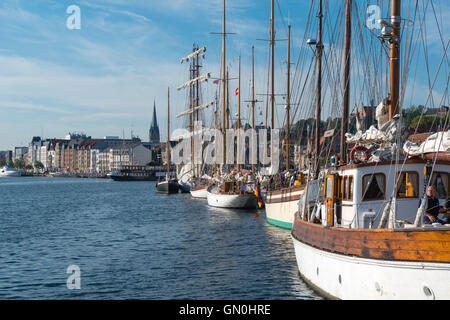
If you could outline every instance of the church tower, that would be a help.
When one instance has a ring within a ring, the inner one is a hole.
[[[158,125],[157,121],[156,110],[156,105],[154,101],[154,103],[153,116],[149,132],[149,140],[150,144],[155,145],[159,144],[160,142],[160,134]]]

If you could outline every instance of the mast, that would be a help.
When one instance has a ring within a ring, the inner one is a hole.
[[[390,22],[393,27],[392,34],[392,41],[390,41],[390,71],[389,94],[389,120],[391,120],[395,115],[399,113],[399,88],[400,78],[399,73],[400,69],[400,45],[399,41],[400,35],[401,13],[401,0],[392,0],[391,3],[391,22]]]
[[[167,159],[167,181],[171,180],[170,179],[170,87],[168,87],[168,118],[167,137],[166,155]]]
[[[241,100],[240,96],[241,90],[240,91],[241,77],[241,55],[239,55],[238,64],[238,113],[237,128],[239,131],[240,127],[240,123],[241,119],[240,114]],[[238,170],[240,170],[239,157],[240,152],[239,137],[237,140],[237,165]]]
[[[254,46],[252,46],[252,94],[252,126],[252,134],[254,134],[255,130],[255,114],[254,116],[255,108],[255,95],[254,80],[255,82],[254,73]],[[255,168],[255,164],[253,164],[252,167],[252,171],[255,172],[256,166]],[[254,139],[254,136],[251,138]]]
[[[271,154],[271,163],[273,163],[273,138],[272,131],[274,128],[274,58],[275,54],[274,49],[275,39],[274,32],[274,0],[271,0],[271,37],[270,41],[271,49],[271,134],[270,136],[271,146],[270,150]]]
[[[255,119],[254,115],[255,107],[255,99],[254,82],[254,46],[252,46],[252,129],[255,129]]]
[[[317,55],[317,71],[316,106],[316,117],[315,140],[315,158],[314,175],[314,179],[318,178],[320,166],[320,134],[321,112],[321,81],[322,75],[321,71],[322,67],[322,51],[323,47],[322,40],[322,19],[323,15],[322,10],[322,0],[319,0],[319,12],[318,19],[319,17],[318,32]]]
[[[288,44],[287,65],[287,85],[286,106],[286,170],[290,171],[289,170],[290,164],[289,154],[290,156],[290,146],[289,148],[290,140],[290,40],[291,30],[291,26],[289,23],[288,28]]]
[[[223,0],[223,17],[222,40],[222,131],[223,139],[222,144],[223,142],[222,149],[222,162],[224,166],[226,163],[226,136],[225,123],[226,117],[225,119],[226,113],[225,97],[226,89],[225,77],[226,55],[226,13],[225,0]]]
[[[352,4],[352,0],[346,0],[346,15],[345,22],[346,26],[345,33],[345,49],[344,57],[345,61],[344,66],[343,91],[342,119],[341,121],[340,144],[340,154],[342,165],[347,163],[346,154],[345,134],[348,132],[348,120],[349,106],[350,84],[351,45],[351,33],[352,31],[351,26]]]

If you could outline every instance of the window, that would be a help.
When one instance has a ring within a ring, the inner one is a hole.
[[[417,172],[413,172],[407,171],[409,172],[401,172],[397,173],[397,179],[399,176],[398,182],[397,197],[402,198],[417,198],[419,193],[419,176]]]
[[[348,195],[348,177],[344,177],[343,182],[344,180],[343,187],[343,199],[347,199]]]
[[[351,175],[349,178],[349,183],[348,196],[348,200],[352,200],[353,198],[353,178]]]
[[[363,176],[362,181],[362,189],[363,187],[362,193],[363,197],[362,198],[363,201],[378,200],[385,200],[385,175],[381,173],[377,173],[375,174],[371,174]]]
[[[434,186],[438,194],[440,199],[447,199],[448,195],[449,183],[449,177],[448,173],[444,172],[434,172],[432,176],[431,183],[430,185]]]
[[[326,196],[327,198],[331,198],[332,196],[332,178],[327,178],[326,181]]]
[[[340,182],[339,198],[343,200],[351,201],[353,198],[353,176],[342,176],[344,177],[340,177],[340,178],[341,184]]]

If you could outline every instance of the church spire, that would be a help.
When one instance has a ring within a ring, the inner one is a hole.
[[[153,145],[159,144],[160,142],[160,134],[158,125],[157,121],[156,110],[156,103],[154,99],[154,102],[153,115],[149,133],[149,142]]]

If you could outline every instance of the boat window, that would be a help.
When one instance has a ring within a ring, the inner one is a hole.
[[[431,183],[432,186],[434,186],[438,194],[440,199],[447,199],[449,187],[449,177],[448,173],[444,172],[434,172],[432,176]]]
[[[337,179],[338,183],[338,198],[341,199],[343,198],[343,193],[342,195],[343,188],[342,183],[343,185],[343,177],[339,176],[338,177]]]
[[[348,195],[348,177],[344,177],[343,190],[343,199],[347,199]]]
[[[349,178],[349,183],[348,196],[348,200],[352,200],[353,198],[353,178],[351,175]]]
[[[381,200],[385,199],[385,175],[381,173],[377,173],[375,174],[371,174],[363,176],[362,182],[362,188],[363,188],[362,192],[363,196],[362,199],[363,201],[376,200]]]
[[[402,198],[417,198],[419,193],[419,176],[417,172],[413,172],[410,171],[406,172],[397,173],[397,179],[399,176],[398,182],[397,197]]]
[[[332,178],[330,177],[328,178],[326,178],[326,198],[331,198],[332,196]]]

